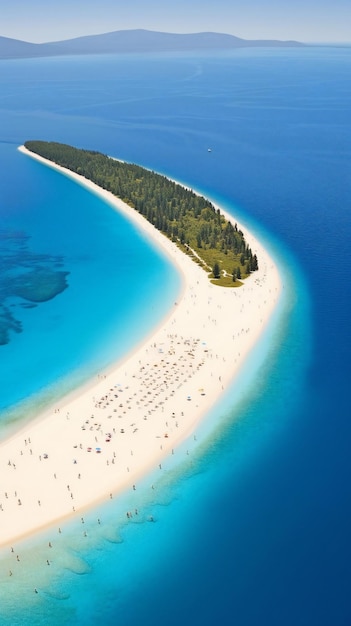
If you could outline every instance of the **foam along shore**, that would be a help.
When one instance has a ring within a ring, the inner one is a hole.
[[[205,272],[146,220],[122,201],[89,181],[28,151],[21,145],[21,151],[72,178],[103,198],[114,209],[123,213],[143,230],[153,244],[162,248],[179,270],[183,278],[181,294],[167,317],[137,349],[79,390],[61,401],[0,445],[0,546],[10,544],[70,516],[80,514],[85,509],[117,495],[124,489],[137,489],[139,478],[152,469],[163,471],[163,460],[182,441],[193,433],[199,420],[209,411],[235,376],[266,326],[279,300],[282,284],[276,265],[260,243],[241,227],[246,239],[259,261],[259,270],[248,277],[239,289],[222,288],[211,284]]]

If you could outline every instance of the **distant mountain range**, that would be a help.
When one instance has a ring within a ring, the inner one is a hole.
[[[37,44],[0,36],[0,59],[41,57],[71,55],[162,52],[231,49],[246,47],[298,47],[306,45],[296,41],[262,40],[245,40],[232,35],[210,32],[205,32],[190,34],[180,34],[166,33],[139,29],[137,30],[121,30],[99,35],[87,36],[61,41]]]

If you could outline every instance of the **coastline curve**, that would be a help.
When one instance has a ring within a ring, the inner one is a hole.
[[[260,260],[259,270],[247,278],[240,289],[228,290],[211,284],[204,271],[152,225],[125,203],[86,179],[30,152],[21,146],[21,151],[68,176],[102,198],[114,209],[120,211],[146,233],[154,245],[160,246],[182,275],[182,293],[167,317],[139,347],[100,376],[41,415],[0,445],[3,461],[1,467],[4,489],[11,496],[1,503],[2,528],[0,532],[0,546],[12,543],[94,506],[128,488],[135,489],[139,478],[158,466],[162,472],[162,460],[194,431],[199,421],[213,406],[232,382],[266,327],[279,302],[282,290],[282,280],[276,265],[260,242],[246,228],[245,237]],[[226,218],[233,221],[233,217],[225,213]]]

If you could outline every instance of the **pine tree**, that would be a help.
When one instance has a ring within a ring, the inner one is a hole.
[[[218,262],[215,262],[214,266],[213,267],[213,275],[215,279],[219,279],[220,277],[220,268]]]

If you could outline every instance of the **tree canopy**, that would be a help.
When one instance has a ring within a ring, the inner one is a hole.
[[[246,243],[243,233],[220,213],[209,200],[160,174],[137,165],[119,161],[98,152],[80,149],[62,143],[38,141],[27,141],[24,146],[29,150],[92,181],[104,189],[109,191],[135,209],[158,229],[178,245],[208,272],[215,283],[230,286],[237,286],[241,284],[240,280],[259,268],[257,257]],[[212,272],[216,267],[216,277]],[[236,279],[234,282],[233,266]]]

